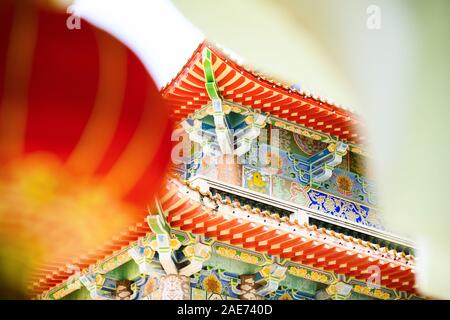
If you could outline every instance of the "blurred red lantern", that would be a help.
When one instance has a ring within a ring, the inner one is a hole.
[[[67,28],[68,15],[27,1],[3,1],[0,5],[0,192],[0,252],[15,242],[35,242],[25,249],[38,250],[43,258],[70,256],[101,242],[146,214],[145,209],[159,189],[170,155],[170,136],[172,128],[168,111],[153,80],[135,54],[113,37],[82,20],[79,28]]]

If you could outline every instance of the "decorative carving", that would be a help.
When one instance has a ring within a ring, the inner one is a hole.
[[[335,197],[335,196],[311,189],[307,191],[307,195],[310,201],[308,207],[338,218],[351,221],[366,226],[384,230],[384,229],[379,212],[371,208]]]
[[[225,244],[215,242],[213,245],[214,252],[224,257],[229,258],[247,263],[255,265],[263,265],[266,261],[262,255],[257,253],[249,252],[243,249],[237,250],[237,248],[232,248]]]
[[[337,281],[327,287],[326,289],[318,291],[316,294],[316,299],[319,300],[325,300],[329,299],[336,300],[344,300],[349,298],[351,294],[353,286],[341,281]]]
[[[190,262],[190,264],[178,271],[180,275],[189,276],[201,270],[204,262],[210,258],[211,254],[211,247],[199,242],[195,244],[187,246],[183,251],[186,257]]]
[[[339,141],[339,142],[330,144],[327,149],[328,153],[319,154],[319,157],[315,158],[313,162],[310,165],[310,176],[311,174],[310,182],[312,186],[319,187],[321,183],[331,178],[334,168],[342,162],[342,157],[347,153],[348,145],[344,143]]]
[[[303,267],[289,266],[288,271],[288,273],[293,275],[299,277],[317,282],[328,284],[332,282],[333,280],[332,276],[328,274],[320,272],[321,271],[316,271],[309,269]]]
[[[284,280],[287,267],[276,264],[272,264],[272,265],[264,267],[256,274],[256,283],[262,285],[256,292],[259,296],[265,296],[275,291],[278,287],[280,282]]]
[[[240,284],[239,288],[241,292],[239,298],[243,300],[260,300],[263,298],[262,297],[256,294],[257,289],[258,285],[255,282],[255,275],[251,274],[249,275],[241,275],[240,278],[241,283]]]
[[[245,119],[247,126],[243,131],[243,133],[240,133],[238,137],[236,150],[234,152],[237,156],[241,156],[249,151],[254,140],[259,137],[261,133],[261,129],[265,127],[266,123],[267,116],[259,113],[255,113],[248,115]]]
[[[212,293],[221,294],[222,292],[222,285],[218,278],[216,277],[214,273],[211,273],[210,275],[204,278],[203,282],[203,286],[205,290]]]
[[[169,274],[161,277],[160,280],[160,298],[163,300],[186,300],[190,298],[190,281],[189,277],[184,276],[180,275]]]
[[[88,272],[80,276],[80,281],[86,288],[90,293],[91,298],[95,300],[110,300],[115,298],[116,286],[116,280],[108,278],[104,274],[99,274]]]
[[[133,290],[131,288],[132,282],[128,280],[121,280],[116,282],[116,299],[121,300],[130,300],[133,294]]]

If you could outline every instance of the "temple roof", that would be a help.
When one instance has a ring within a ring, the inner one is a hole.
[[[303,126],[352,143],[361,143],[365,140],[359,129],[362,120],[353,113],[322,98],[303,92],[298,91],[292,87],[276,82],[233,61],[209,43],[203,42],[195,51],[191,57],[174,79],[165,86],[162,90],[163,97],[167,100],[172,108],[174,117],[179,120],[183,119],[210,102],[209,96],[205,87],[205,73],[202,60],[202,52],[207,47],[211,52],[212,68],[216,84],[220,95],[223,100],[242,105]]]
[[[159,195],[159,200],[168,223],[172,229],[200,235],[246,249],[279,257],[299,264],[365,281],[374,273],[368,271],[368,267],[375,266],[380,268],[382,277],[381,282],[382,287],[400,291],[415,293],[415,277],[414,256],[391,250],[376,244],[312,225],[302,224],[284,217],[227,199],[209,192],[203,192],[188,181],[182,181],[175,177],[170,177]],[[69,262],[51,264],[43,266],[35,272],[35,282],[31,285],[30,292],[34,297],[64,283],[77,273],[73,271],[78,267],[80,271],[93,267],[107,258],[118,254],[144,236],[152,232],[146,222],[141,221],[97,250]]]
[[[125,228],[123,232],[98,248],[84,254],[69,261],[55,261],[41,266],[32,272],[31,281],[28,288],[30,296],[36,296],[60,284],[84,270],[109,257],[114,255],[151,231],[144,218],[141,222],[137,222],[133,227]]]
[[[166,185],[166,189],[161,196],[161,201],[168,223],[173,228],[202,235],[258,252],[276,256],[304,265],[310,266],[365,281],[374,273],[367,270],[369,266],[376,266],[380,268],[382,286],[400,291],[415,292],[415,282],[414,257],[365,241],[307,224],[301,224],[286,217],[281,218],[277,215],[248,206],[243,206],[237,202],[232,202],[219,196],[214,196],[209,192],[202,192],[198,187],[194,187],[188,182],[182,182],[177,179],[171,179]]]
[[[364,281],[372,274],[367,268],[374,265],[380,268],[382,277],[381,286],[400,291],[415,292],[415,282],[414,257],[409,255],[323,228],[318,228],[314,225],[302,224],[266,211],[226,199],[201,190],[176,178],[170,178],[160,194],[160,201],[168,223],[171,228],[216,239],[239,247],[289,260],[293,262]],[[309,95],[268,79],[234,62],[208,43],[202,43],[176,77],[162,89],[162,93],[172,107],[174,117],[179,120],[186,118],[194,112],[211,102],[205,86],[205,75],[202,57],[203,50],[209,47],[215,80],[222,99],[248,107],[352,143],[360,143],[364,139],[357,130],[362,121],[354,114],[331,103]],[[59,262],[42,266],[35,272],[30,290],[31,294],[38,295],[62,283],[75,274],[74,269],[84,270],[121,251],[152,231],[143,219],[105,245],[94,251],[71,261]]]

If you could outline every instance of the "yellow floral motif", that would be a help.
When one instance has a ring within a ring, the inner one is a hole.
[[[356,284],[352,290],[358,293],[373,297],[380,299],[386,300],[390,298],[390,294],[381,290],[377,289],[372,289],[366,286],[357,285]]]
[[[220,255],[227,257],[234,258],[237,252],[236,250],[228,248],[223,247],[219,247],[216,252]]]
[[[174,239],[170,239],[170,248],[174,250],[177,250],[181,245],[180,241],[176,238],[172,238]]]
[[[386,300],[390,298],[390,295],[387,293],[377,289],[377,290],[374,291],[374,297],[381,299]]]
[[[386,300],[390,298],[391,296],[390,297],[389,293],[379,290],[375,290],[375,292],[373,294],[375,298]]]
[[[293,300],[291,296],[286,292],[278,299],[281,300]]]
[[[112,270],[123,264],[131,259],[128,253],[124,252],[125,253],[120,254],[115,257],[113,257],[103,263],[99,268],[102,272],[107,272]]]
[[[371,295],[370,293],[371,289],[367,287],[359,285],[355,285],[353,289],[355,292],[367,295]]]
[[[329,283],[329,278],[327,275],[314,271],[310,271],[306,269],[295,267],[290,267],[289,269],[289,273],[295,276],[300,277],[317,282],[324,283]]]
[[[204,289],[208,292],[210,292],[220,294],[222,290],[222,285],[215,275],[212,274],[210,275],[204,279],[203,283]]]
[[[264,277],[268,277],[270,274],[270,268],[271,267],[267,266],[265,267],[260,270],[260,274]]]
[[[105,281],[105,277],[103,275],[99,274],[96,277],[95,281],[97,286],[99,286],[103,285],[103,284]]]
[[[282,127],[283,129],[284,125],[283,123],[279,121],[275,121],[274,125],[278,127]]]
[[[293,267],[289,268],[289,273],[290,273],[295,276],[301,277],[305,278],[307,274],[307,270],[305,269],[300,268],[296,267]]]
[[[344,175],[340,175],[336,178],[336,182],[338,189],[339,192],[345,195],[350,195],[353,193],[351,193],[353,186],[353,184],[350,178]]]
[[[223,107],[223,111],[225,114],[229,114],[231,112],[232,108],[228,105],[224,105]]]
[[[258,264],[259,260],[260,259],[256,256],[245,252],[240,252],[240,254],[239,255],[237,250],[229,248],[223,247],[219,247],[216,249],[216,253],[225,257],[243,261],[244,262],[252,264]]]
[[[194,254],[194,247],[191,245],[187,246],[183,251],[184,255],[189,258],[193,256]]]
[[[262,175],[257,171],[256,171],[252,173],[252,177],[251,180],[248,181],[248,185],[249,189],[260,192],[263,192],[263,194],[266,190],[266,183],[262,177]]]
[[[327,148],[329,151],[329,152],[333,153],[336,149],[336,144],[334,143],[330,143]]]
[[[71,293],[76,290],[80,289],[81,288],[81,284],[79,281],[75,281],[75,282],[69,284],[65,287],[59,290],[53,294],[53,299],[59,299]]]
[[[259,260],[257,256],[251,255],[247,253],[241,253],[239,257],[240,257],[240,260],[244,262],[253,264],[257,264]]]
[[[173,238],[169,240],[169,245],[172,250],[176,250],[181,247],[181,243],[177,238]],[[158,251],[159,243],[157,239],[155,239],[150,242],[150,248],[154,251]]]
[[[310,275],[310,279],[314,281],[324,283],[328,282],[328,277],[325,275],[321,274],[317,272],[312,271]]]
[[[253,123],[254,121],[254,120],[253,116],[250,115],[248,116],[244,119],[246,123],[247,125],[248,123],[248,125]]]
[[[337,289],[335,285],[330,285],[327,289],[326,287],[326,291],[330,296],[331,294],[331,296],[336,294],[337,293]]]

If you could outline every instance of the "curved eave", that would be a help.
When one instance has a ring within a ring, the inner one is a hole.
[[[28,288],[28,292],[31,297],[37,296],[57,286],[67,280],[72,276],[76,275],[76,273],[88,268],[93,265],[120,251],[150,232],[150,229],[144,218],[142,222],[138,222],[135,226],[129,228],[113,239],[106,243],[98,249],[74,259],[65,261],[54,262],[39,266],[36,270],[33,270]]]
[[[358,144],[364,142],[364,137],[359,129],[363,122],[358,116],[323,99],[300,92],[262,76],[237,64],[211,45],[203,42],[195,51],[183,68],[171,82],[162,89],[163,96],[169,103],[173,111],[173,115],[176,120],[183,119],[210,102],[205,86],[205,80],[202,63],[202,50],[207,46],[211,51],[215,80],[221,96],[225,100],[258,110],[300,125],[349,142]]]
[[[294,221],[284,218],[246,206],[241,206],[237,203],[232,203],[213,196],[209,193],[205,194],[176,179],[171,179],[167,184],[160,201],[168,222],[172,228],[200,235],[247,249],[276,256],[298,263],[365,281],[374,273],[368,267],[375,266],[381,268],[381,286],[401,291],[415,292],[415,281],[414,258],[373,244],[324,229],[318,229],[314,226],[301,225]]]

